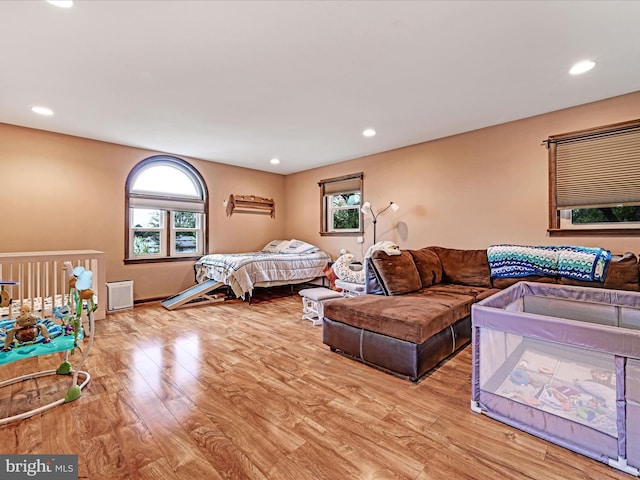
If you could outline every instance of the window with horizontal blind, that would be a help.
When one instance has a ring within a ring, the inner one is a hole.
[[[361,211],[363,174],[357,173],[349,175],[322,180],[318,184],[320,188],[321,206],[321,223],[320,234],[324,236],[339,235],[356,235],[363,232]]]
[[[187,162],[176,157],[159,155],[145,159],[132,169],[126,182],[125,229],[126,234],[125,263],[184,260],[201,256],[206,250],[207,214],[207,190],[204,181],[198,172]]]
[[[577,132],[551,136],[547,140],[549,151],[550,235],[605,234],[628,235],[640,233],[640,119]]]

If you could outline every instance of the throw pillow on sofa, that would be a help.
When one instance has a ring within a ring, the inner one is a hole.
[[[443,272],[443,282],[482,287],[491,287],[491,279],[487,253],[486,249],[478,250],[460,250],[434,246],[428,248],[437,254],[442,264]]]
[[[420,277],[423,289],[442,282],[443,273],[442,264],[438,256],[432,251],[426,248],[418,250],[409,250],[412,256]]]
[[[389,295],[399,295],[419,291],[422,287],[422,282],[410,251],[403,250],[400,255],[389,256],[383,251],[377,251],[372,254],[371,261],[379,274],[385,288]]]

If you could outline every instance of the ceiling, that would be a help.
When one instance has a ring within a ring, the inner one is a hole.
[[[43,0],[25,1],[0,0],[0,122],[12,124],[283,174],[287,174],[640,90],[640,1],[230,1],[77,0],[71,9],[56,8]],[[567,74],[573,62],[588,58],[598,62],[594,70],[578,77]],[[45,105],[56,112],[45,118],[30,112],[33,105]],[[378,134],[366,139],[361,132],[370,126]],[[280,159],[280,165],[269,164],[274,156]]]

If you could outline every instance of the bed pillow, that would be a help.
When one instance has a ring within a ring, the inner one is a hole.
[[[316,252],[319,248],[306,242],[294,239],[292,239],[286,247],[278,249],[279,253],[287,253],[300,254]]]
[[[265,253],[277,253],[279,252],[281,248],[285,248],[289,245],[290,241],[280,240],[273,240],[264,247],[261,251]]]

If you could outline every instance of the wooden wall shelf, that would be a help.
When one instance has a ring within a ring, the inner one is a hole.
[[[237,195],[231,194],[226,204],[226,213],[228,217],[235,213],[262,214],[271,216],[271,218],[275,218],[275,204],[272,198],[270,199],[253,195]]]

